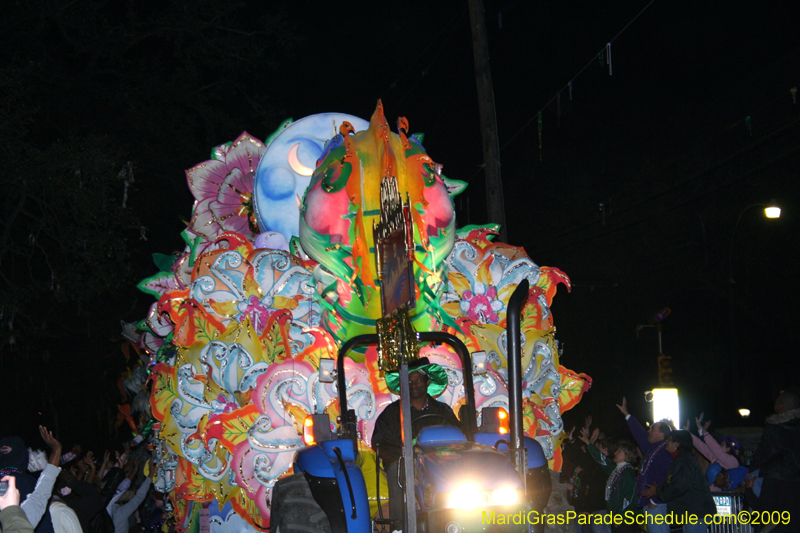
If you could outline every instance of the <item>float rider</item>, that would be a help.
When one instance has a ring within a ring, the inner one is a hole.
[[[450,406],[434,399],[444,391],[448,383],[447,374],[443,368],[424,357],[409,364],[409,377],[410,405],[412,428],[412,438],[416,438],[423,427],[435,425],[452,425],[460,428],[461,425]],[[389,513],[392,520],[402,523],[404,512],[403,489],[399,483],[399,460],[402,454],[402,446],[400,417],[401,403],[399,399],[386,406],[376,422],[371,441],[373,446],[377,448],[379,458],[386,472],[389,489]],[[386,372],[386,384],[390,391],[399,395],[399,372]],[[426,415],[438,415],[421,418]]]

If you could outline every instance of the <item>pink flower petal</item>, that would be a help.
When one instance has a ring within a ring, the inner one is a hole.
[[[225,159],[225,163],[228,169],[238,168],[245,174],[255,172],[261,157],[265,151],[266,147],[263,142],[244,131],[233,143],[227,153]]]
[[[216,198],[220,186],[223,182],[227,173],[226,164],[220,161],[210,160],[197,165],[186,171],[187,180],[190,190],[197,201],[202,201],[209,198]]]
[[[214,240],[222,233],[213,213],[209,207],[212,197],[195,204],[193,216],[190,222],[189,228],[193,233],[204,236],[210,240]]]

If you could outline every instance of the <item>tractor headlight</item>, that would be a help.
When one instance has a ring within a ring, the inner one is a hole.
[[[445,508],[469,510],[473,510],[491,506],[513,506],[520,502],[520,491],[512,486],[507,486],[492,490],[490,489],[481,489],[476,485],[472,483],[461,483],[456,489],[449,493],[442,494],[444,503],[439,505]]]
[[[452,508],[471,509],[478,507],[485,503],[482,497],[485,494],[480,491],[476,485],[469,483],[464,483],[451,492],[449,498],[448,507]]]
[[[492,491],[492,501],[494,505],[501,505],[505,506],[509,505],[513,505],[517,503],[519,495],[517,490],[512,487],[502,487],[504,488],[499,488]]]

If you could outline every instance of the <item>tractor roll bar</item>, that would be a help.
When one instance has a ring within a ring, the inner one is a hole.
[[[354,443],[356,452],[358,451],[357,440],[357,428],[355,416],[350,417],[348,413],[346,390],[346,381],[344,365],[344,357],[349,351],[358,346],[363,345],[378,344],[378,334],[364,334],[352,338],[345,342],[339,350],[337,357],[337,386],[339,399],[340,413],[340,427],[339,432],[341,438],[350,438]]]
[[[471,356],[466,346],[454,335],[444,332],[417,332],[418,340],[422,342],[435,342],[451,346],[461,358],[464,378],[464,384],[468,413],[466,422],[462,420],[463,428],[468,440],[472,441],[477,428]],[[356,440],[357,431],[355,418],[348,417],[347,412],[346,381],[344,365],[344,357],[349,351],[358,346],[378,343],[378,334],[364,334],[352,338],[345,342],[339,350],[337,357],[337,383],[341,421],[340,428],[341,437]]]

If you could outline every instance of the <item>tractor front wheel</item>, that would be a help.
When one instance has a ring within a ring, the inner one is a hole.
[[[332,533],[328,518],[322,509],[314,499],[307,481],[303,473],[297,473],[281,479],[276,484],[272,492],[272,498],[271,529],[278,533],[307,533],[311,532]]]

